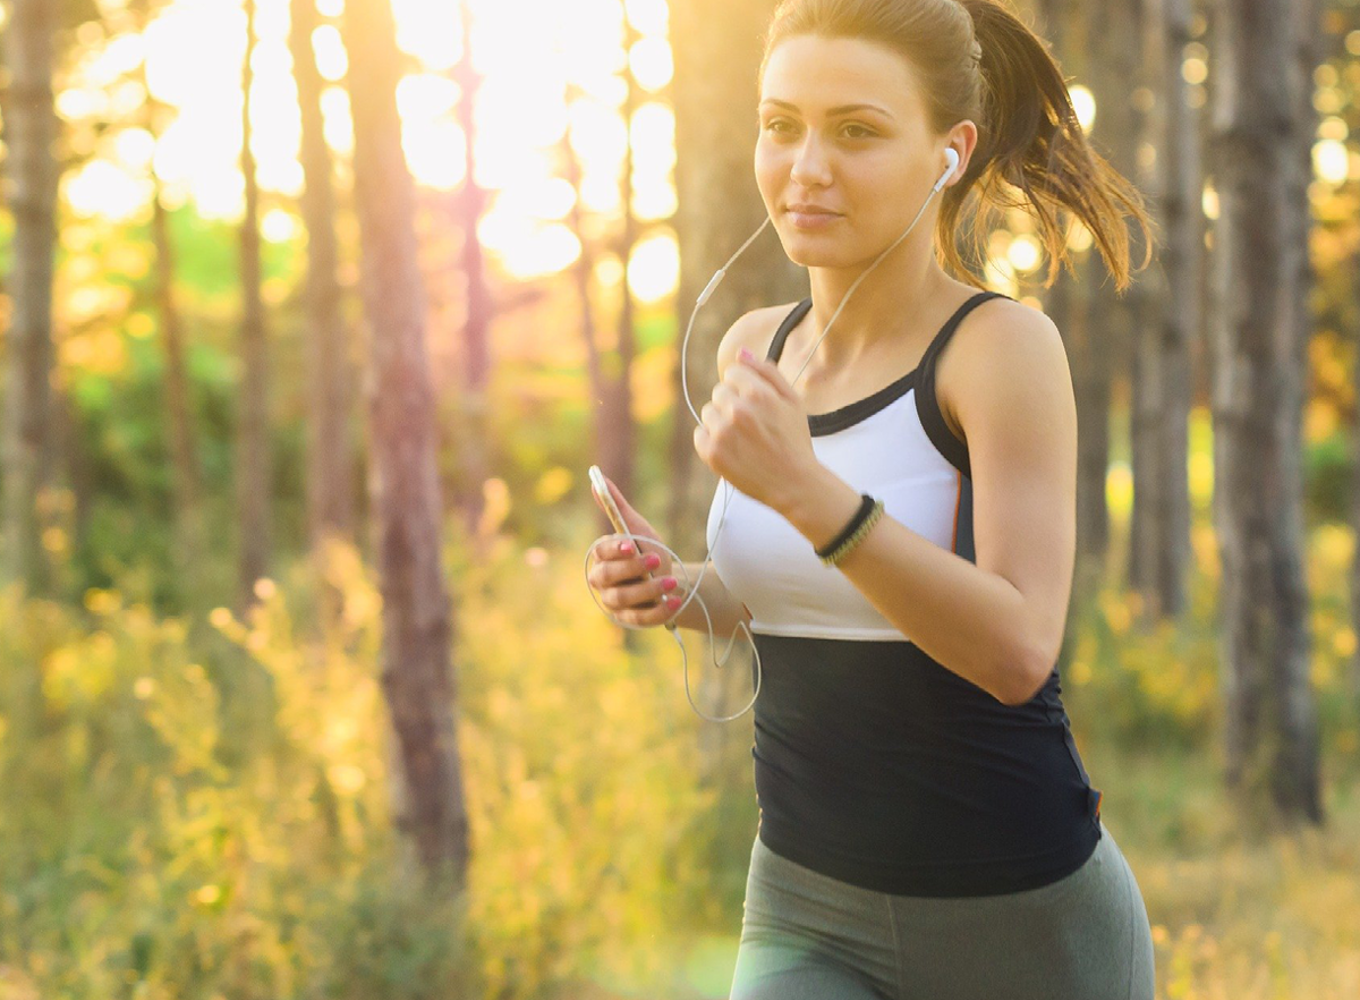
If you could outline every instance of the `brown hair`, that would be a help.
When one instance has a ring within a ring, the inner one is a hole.
[[[1152,260],[1152,225],[1139,190],[1090,146],[1071,103],[1065,78],[1044,42],[1007,7],[994,0],[781,0],[767,29],[759,78],[763,79],[769,56],[780,40],[804,34],[865,39],[880,43],[904,55],[922,81],[932,130],[941,135],[957,122],[970,118],[978,125],[978,144],[961,181],[944,189],[937,225],[942,264],[979,288],[983,284],[962,261],[954,236],[966,196],[977,186],[971,245],[974,260],[986,260],[985,237],[991,216],[1012,207],[1028,209],[1037,218],[1050,262],[1045,287],[1052,286],[1062,262],[1072,267],[1061,208],[1075,215],[1090,231],[1121,292],[1130,285],[1129,235],[1123,217],[1132,214],[1144,233],[1147,251],[1139,271]]]

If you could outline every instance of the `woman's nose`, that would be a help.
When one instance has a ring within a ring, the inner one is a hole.
[[[817,138],[810,133],[797,150],[791,170],[791,180],[808,187],[823,186],[830,182],[829,164]]]

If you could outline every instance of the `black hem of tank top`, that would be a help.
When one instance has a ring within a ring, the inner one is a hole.
[[[966,445],[955,436],[942,417],[934,392],[934,361],[963,318],[976,306],[992,298],[1009,297],[999,292],[983,290],[966,300],[935,335],[917,366],[888,385],[866,397],[826,413],[808,414],[809,432],[814,437],[838,432],[856,424],[875,414],[915,387],[918,413],[928,437],[940,453],[965,476],[971,478]],[[766,360],[777,363],[789,333],[811,309],[813,299],[806,297],[798,303],[780,324],[767,350]]]
[[[1011,864],[1018,860],[1032,860],[1032,856],[1024,858],[987,859],[981,862],[969,860],[953,864],[936,863],[908,877],[888,878],[866,874],[862,869],[844,867],[805,853],[796,838],[785,839],[777,833],[772,844],[767,826],[763,821],[758,825],[757,836],[767,849],[787,860],[823,875],[869,891],[890,895],[936,898],[972,898],[1005,895],[1041,888],[1074,873],[1091,858],[1104,834],[1099,817],[1088,817],[1088,821],[1060,850],[1070,853],[1057,867],[1034,876],[996,880],[994,873],[979,877],[975,872],[986,867]],[[1055,850],[1046,854],[1062,857],[1061,851]]]

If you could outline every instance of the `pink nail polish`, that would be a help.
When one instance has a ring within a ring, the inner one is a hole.
[[[654,553],[646,555],[645,564],[650,570],[658,567],[660,563],[660,557]]]

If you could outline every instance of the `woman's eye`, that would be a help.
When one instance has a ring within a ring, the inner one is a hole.
[[[872,137],[875,133],[871,130],[854,123],[844,126],[843,131],[851,138],[859,138]],[[782,131],[780,127],[788,124],[784,119],[778,119],[768,122],[765,126],[766,130],[779,134]],[[850,134],[850,130],[857,130],[858,134]]]

